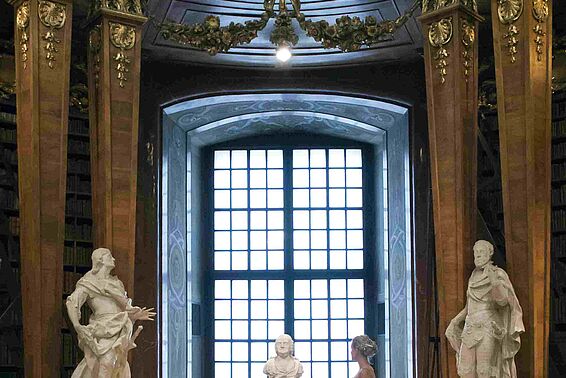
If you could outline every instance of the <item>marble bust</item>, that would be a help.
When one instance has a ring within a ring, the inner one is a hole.
[[[293,356],[293,346],[294,342],[290,336],[286,334],[282,334],[276,339],[275,344],[276,357],[270,358],[265,364],[263,372],[270,378],[300,378],[303,373],[303,369],[299,360]]]
[[[520,347],[520,334],[525,331],[522,319],[522,310],[508,276],[504,270],[494,265],[491,259],[494,251],[492,244],[484,240],[478,240],[473,247],[475,267],[468,282],[466,307],[450,322],[445,334],[456,354],[458,375],[461,377],[472,378],[494,377],[498,378],[517,377],[516,368],[514,358]]]
[[[134,341],[144,327],[139,326],[133,333],[134,323],[138,320],[153,320],[154,312],[150,309],[135,307],[131,305],[131,300],[127,296],[123,283],[116,276],[109,274],[114,268],[114,259],[110,251],[105,248],[98,248],[92,252],[92,269],[88,272],[77,282],[75,290],[66,300],[66,306],[70,320],[77,333],[80,348],[84,353],[84,358],[79,364],[73,373],[71,378],[127,378],[131,376],[127,356],[129,350],[136,347]],[[86,302],[92,311],[88,325],[80,324],[80,309]]]

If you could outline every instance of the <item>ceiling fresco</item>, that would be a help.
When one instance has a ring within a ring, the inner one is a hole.
[[[267,67],[273,67],[278,65],[275,55],[275,48],[269,41],[274,19],[250,44],[240,46],[229,51],[212,56],[205,52],[164,39],[159,33],[158,24],[165,21],[187,24],[202,22],[209,14],[220,17],[221,27],[231,22],[240,23],[259,18],[263,11],[263,0],[204,0],[200,1],[176,0],[148,0],[147,12],[153,18],[144,32],[143,45],[145,56],[149,58],[208,64]],[[293,20],[294,29],[300,38],[293,50],[293,56],[286,66],[291,67],[310,67],[354,64],[377,61],[404,60],[419,56],[422,46],[422,37],[417,20],[411,19],[388,40],[370,48],[365,47],[355,52],[343,53],[335,49],[324,49],[300,29],[297,21]],[[397,18],[412,6],[413,0],[303,0],[301,10],[306,18],[315,21],[326,20],[333,25],[336,19],[344,15],[361,17],[373,16],[379,21]],[[289,9],[291,9],[290,0],[287,0]]]

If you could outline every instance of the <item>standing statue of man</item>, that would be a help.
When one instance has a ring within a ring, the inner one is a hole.
[[[66,305],[69,317],[77,333],[80,348],[84,351],[84,358],[73,373],[72,378],[127,378],[131,377],[127,356],[128,351],[136,346],[134,342],[143,327],[139,326],[133,334],[133,325],[136,320],[153,320],[154,312],[150,309],[135,307],[131,306],[131,299],[128,298],[123,284],[117,277],[110,274],[115,266],[115,261],[109,249],[99,248],[92,252],[92,269],[83,276],[77,283],[75,291],[67,298]],[[80,310],[85,301],[92,310],[88,325],[80,324]]]
[[[501,378],[517,378],[514,358],[520,347],[520,334],[525,331],[522,319],[522,310],[508,276],[504,270],[493,265],[491,258],[494,250],[492,244],[484,240],[478,240],[473,247],[475,268],[468,282],[467,301],[465,308],[452,320],[446,330],[446,337],[456,352],[458,376],[468,378],[488,378],[492,377]]]
[[[263,372],[270,378],[300,378],[303,373],[303,369],[299,360],[293,356],[293,347],[294,343],[291,337],[287,334],[283,334],[276,339],[275,348],[277,356],[269,359],[264,366]]]

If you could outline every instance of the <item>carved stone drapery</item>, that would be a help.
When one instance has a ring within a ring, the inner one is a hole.
[[[41,0],[10,1],[15,10],[16,84],[18,164],[20,216],[20,257],[24,350],[24,368],[27,377],[60,377],[61,351],[61,334],[59,326],[62,322],[63,258],[65,227],[65,205],[67,162],[67,139],[72,7],[72,0],[45,1]]]
[[[516,359],[518,377],[546,377],[548,360],[550,243],[551,118],[551,97],[550,93],[552,73],[551,66],[551,2],[544,0],[492,0],[492,17],[497,93],[497,104],[501,159],[501,166],[507,270],[522,306],[526,331],[521,338],[523,343]]]
[[[473,266],[472,248],[475,237],[476,215],[476,159],[478,50],[476,33],[479,16],[474,10],[475,2],[440,1],[426,2],[422,6],[427,11],[420,18],[425,40],[425,62],[432,184],[436,255],[436,278],[438,294],[439,320],[439,335],[443,334],[449,322],[465,304],[466,283]],[[447,377],[457,377],[454,354],[445,338],[440,337],[441,375]]]

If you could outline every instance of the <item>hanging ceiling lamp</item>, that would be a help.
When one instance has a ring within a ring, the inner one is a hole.
[[[292,57],[291,48],[296,45],[299,39],[291,21],[295,19],[305,34],[321,44],[323,48],[329,49],[336,48],[344,52],[357,51],[363,46],[371,46],[381,42],[391,40],[394,32],[404,25],[423,1],[416,0],[410,8],[402,15],[394,20],[386,20],[379,22],[372,16],[368,16],[363,20],[358,17],[343,16],[337,19],[335,24],[329,24],[326,20],[318,21],[307,20],[301,10],[300,0],[291,0],[292,10],[287,9],[286,0],[279,0],[278,12],[275,12],[275,0],[264,0],[264,11],[259,19],[238,23],[231,22],[228,26],[221,26],[219,17],[210,15],[201,23],[191,25],[167,22],[160,25],[160,33],[165,39],[206,51],[211,55],[215,55],[220,52],[225,52],[234,47],[249,43],[257,37],[259,32],[266,27],[270,19],[275,19],[275,25],[270,36],[270,41],[276,48],[276,58],[284,62]]]

